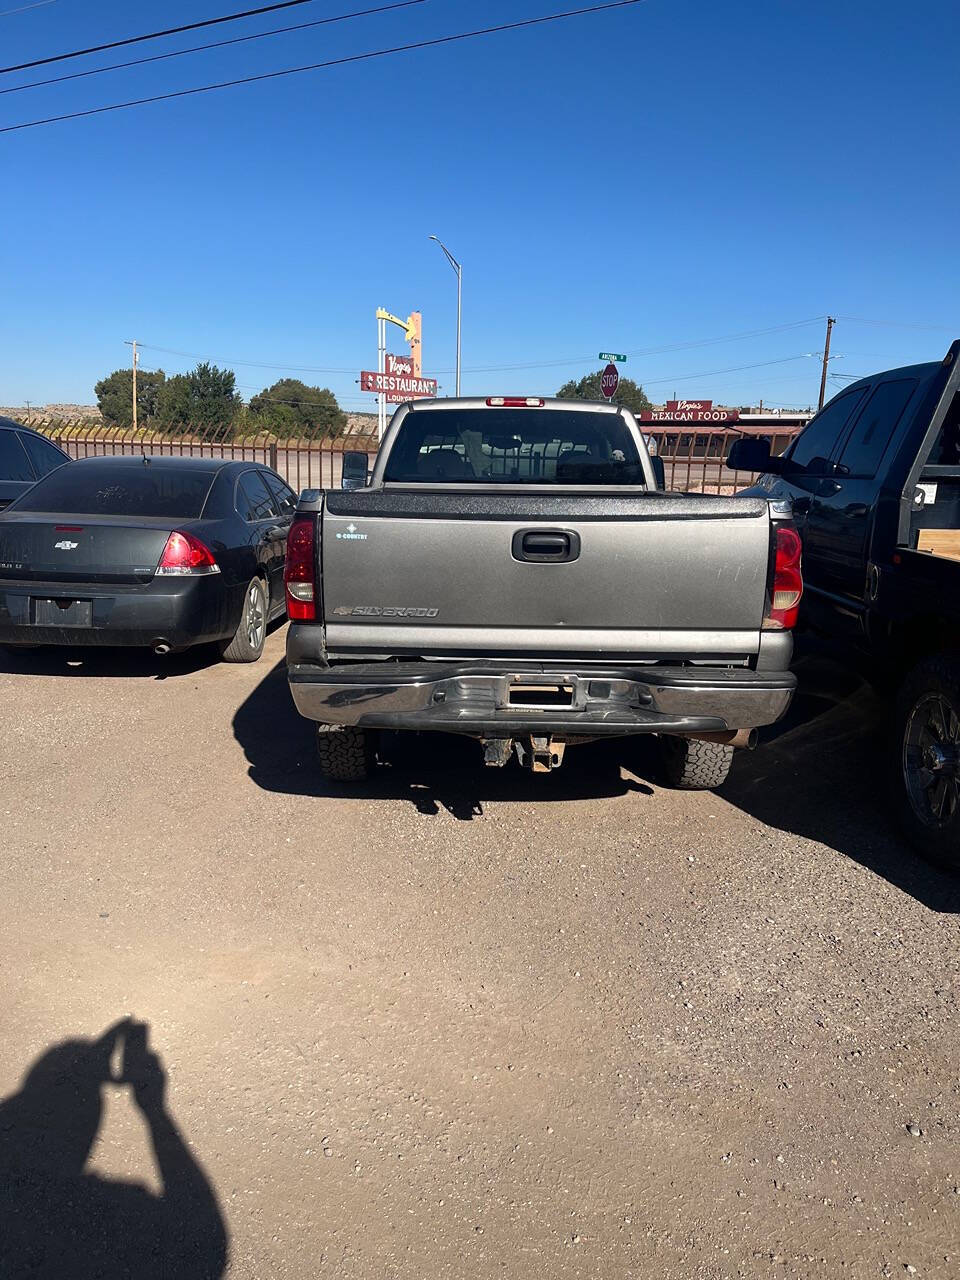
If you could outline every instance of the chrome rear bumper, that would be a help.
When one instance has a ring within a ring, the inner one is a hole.
[[[679,733],[724,731],[758,727],[777,721],[788,708],[797,682],[791,672],[758,672],[745,668],[661,667],[531,668],[524,666],[491,668],[483,664],[403,663],[378,662],[327,667],[296,663],[287,670],[293,700],[302,716],[319,722],[379,728],[449,731],[483,736],[525,733],[596,736],[656,732]]]

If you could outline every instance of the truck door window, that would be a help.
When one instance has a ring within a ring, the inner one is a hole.
[[[915,378],[882,382],[874,391],[856,422],[840,456],[840,462],[845,474],[857,477],[870,477],[874,475],[907,405],[917,386]]]
[[[823,476],[827,470],[827,464],[852,415],[862,402],[866,393],[865,388],[842,393],[829,403],[807,426],[798,438],[788,455],[791,470],[803,471],[812,476]]]
[[[960,467],[960,392],[954,398],[930,454],[927,465],[938,466]]]

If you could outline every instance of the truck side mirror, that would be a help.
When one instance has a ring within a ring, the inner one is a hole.
[[[369,464],[367,452],[345,450],[342,455],[341,488],[346,490],[362,488],[366,486],[369,472]]]
[[[781,469],[781,459],[771,457],[770,440],[766,437],[741,437],[732,443],[726,461],[727,469],[759,473],[768,472],[778,473]]]
[[[662,490],[666,489],[665,476],[665,468],[663,459],[657,455],[650,458],[657,489]]]

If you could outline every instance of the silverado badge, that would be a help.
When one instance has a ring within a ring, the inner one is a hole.
[[[334,614],[340,616],[353,616],[407,618],[436,618],[440,612],[438,608],[423,607],[379,606],[337,606],[334,610]]]

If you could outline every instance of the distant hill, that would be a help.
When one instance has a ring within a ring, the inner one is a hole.
[[[87,421],[98,424],[101,420],[99,408],[95,405],[65,404],[55,404],[41,405],[31,404],[28,411],[27,406],[6,407],[0,406],[0,415],[13,418],[23,423],[36,424],[67,421]]]

